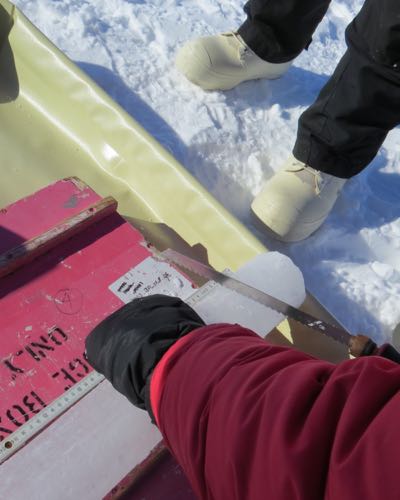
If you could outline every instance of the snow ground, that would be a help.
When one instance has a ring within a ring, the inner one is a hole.
[[[400,293],[400,129],[393,130],[373,163],[358,176],[347,183],[333,212],[322,229],[305,242],[278,246],[252,226],[249,209],[251,201],[261,187],[263,180],[271,176],[292,149],[299,115],[313,100],[331,73],[344,50],[344,29],[361,7],[363,0],[333,0],[327,15],[316,32],[310,49],[302,54],[285,77],[275,82],[262,81],[248,82],[231,91],[205,93],[182,78],[174,68],[173,61],[177,49],[189,38],[235,29],[243,20],[242,3],[221,0],[15,0],[16,5],[62,50],[84,70],[172,153],[223,204],[267,245],[288,254],[303,271],[307,288],[351,331],[368,333],[379,342],[391,338],[391,332],[400,320],[398,301]]]

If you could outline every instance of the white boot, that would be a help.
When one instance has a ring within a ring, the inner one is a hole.
[[[176,58],[176,68],[193,83],[206,90],[227,90],[232,88],[244,81],[261,78],[276,79],[283,75],[290,67],[292,61],[278,64],[266,62],[255,54],[245,43],[239,34],[231,32],[196,39],[189,42],[180,49]]]
[[[280,171],[275,174],[264,186],[252,203],[252,211],[274,234],[275,238],[288,242],[299,241],[305,239],[320,227],[330,212],[346,179],[336,177],[316,170],[308,166],[291,156]]]

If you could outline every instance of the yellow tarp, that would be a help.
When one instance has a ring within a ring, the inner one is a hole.
[[[78,176],[101,195],[112,195],[118,200],[120,213],[135,218],[167,224],[191,245],[202,244],[207,248],[210,260],[217,267],[237,267],[263,249],[262,245],[201,187],[191,175],[138,124],[73,63],[50,43],[17,9],[12,9],[6,0],[1,0],[0,4],[13,14],[14,24],[7,43],[3,44],[0,55],[1,104],[0,109],[0,136],[1,166],[0,205],[5,205],[63,177]],[[8,26],[3,9],[1,26]]]

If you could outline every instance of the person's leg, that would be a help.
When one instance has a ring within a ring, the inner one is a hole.
[[[293,153],[296,158],[316,169],[339,177],[348,178],[355,175],[368,165],[375,156],[389,131],[400,123],[400,4],[398,0],[366,0],[360,12],[348,28],[346,34],[348,49],[331,78],[325,86],[314,104],[305,111],[299,121],[298,134]]]
[[[310,43],[312,34],[328,8],[330,0],[250,0],[245,7],[248,18],[238,31],[198,38],[187,43],[178,52],[176,62],[177,69],[192,82],[206,90],[225,90],[233,88],[241,82],[258,78],[276,79],[287,71],[295,57]]]
[[[247,19],[238,31],[245,42],[258,56],[267,61],[274,63],[280,63],[293,60],[303,49],[307,48],[311,41],[312,35],[328,9],[331,0],[251,0],[243,7],[247,15]]]
[[[286,241],[297,241],[305,238],[321,226],[334,204],[338,194],[346,179],[355,175],[368,165],[377,153],[388,132],[400,123],[400,5],[397,0],[366,0],[360,12],[348,28],[346,34],[348,49],[314,104],[305,111],[299,120],[298,133],[293,152],[294,156],[288,160],[287,164],[268,181],[253,202],[252,207],[254,213],[277,237]]]

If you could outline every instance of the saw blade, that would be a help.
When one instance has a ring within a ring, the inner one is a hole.
[[[312,329],[320,332],[340,343],[348,346],[350,341],[353,336],[342,328],[332,325],[286,303],[227,274],[219,272],[207,265],[171,249],[167,249],[159,254],[162,259],[169,261],[199,276],[215,282],[225,287],[251,299]]]

